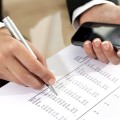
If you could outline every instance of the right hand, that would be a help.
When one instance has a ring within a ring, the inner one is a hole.
[[[0,31],[0,79],[1,79],[14,82],[18,84],[34,88],[35,89],[40,89],[45,83],[49,85],[53,85],[55,82],[55,78],[54,76],[48,69],[45,61],[39,52],[33,47],[31,43],[28,42],[29,45],[37,57],[37,59],[35,58],[34,57],[23,44],[14,38],[13,38],[9,32],[6,28],[1,28]]]

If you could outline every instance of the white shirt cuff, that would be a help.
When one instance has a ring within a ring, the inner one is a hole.
[[[116,5],[114,3],[109,1],[103,0],[93,0],[89,2],[84,5],[79,7],[75,10],[74,10],[72,18],[72,24],[75,29],[78,29],[80,26],[79,20],[76,19],[79,15],[88,9],[96,5],[107,3],[114,5]]]
[[[0,22],[0,28],[1,28],[5,26],[4,23]]]

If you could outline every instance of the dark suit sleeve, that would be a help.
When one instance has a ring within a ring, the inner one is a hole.
[[[2,8],[2,0],[0,0],[0,23],[2,20],[2,11],[3,13]]]
[[[88,2],[92,1],[90,0],[66,0],[67,2],[68,9],[70,17],[71,22],[72,20],[72,15],[74,10],[79,7],[87,3]],[[111,1],[115,3],[116,4],[118,4],[118,1],[116,0],[109,0],[107,1]]]

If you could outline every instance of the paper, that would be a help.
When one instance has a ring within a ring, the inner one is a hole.
[[[120,106],[120,65],[117,66],[110,64],[107,65],[95,60],[88,58],[81,47],[78,47],[71,45],[49,58],[47,61],[49,67],[54,73],[56,77],[57,81],[54,87],[58,91],[59,96],[55,96],[47,87],[39,91],[17,85],[13,83],[10,83],[0,89],[0,117],[4,118],[4,120],[12,119],[13,120],[29,119],[42,120],[96,120],[120,120],[120,114],[119,116]]]
[[[39,21],[35,27],[30,30],[31,39],[33,44],[40,52],[43,56],[45,58],[46,58],[56,53],[60,50],[64,48],[65,46],[62,33],[62,23],[61,16],[60,12],[57,12],[57,13],[50,15]]]

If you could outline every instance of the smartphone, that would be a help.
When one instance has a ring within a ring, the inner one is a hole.
[[[73,44],[77,46],[83,46],[83,44],[86,40],[90,40],[91,41],[96,38],[100,38],[102,41],[109,40],[113,45],[115,50],[116,50],[120,49],[120,25],[118,24],[101,23],[92,22],[87,22],[83,24],[73,36],[71,41],[72,43]]]

